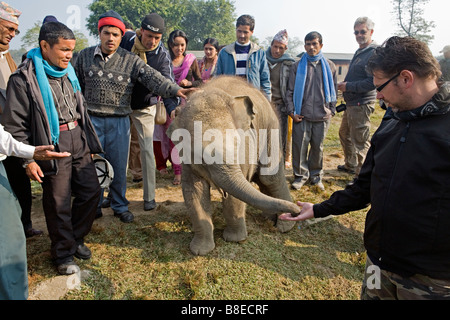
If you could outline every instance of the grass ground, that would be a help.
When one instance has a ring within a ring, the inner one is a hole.
[[[189,246],[192,236],[188,214],[184,205],[180,187],[171,185],[171,178],[158,177],[157,196],[158,207],[149,213],[142,210],[142,185],[130,183],[128,193],[131,211],[135,213],[135,223],[124,224],[112,216],[110,209],[104,210],[104,217],[96,221],[86,241],[94,254],[89,261],[78,261],[81,269],[90,271],[90,276],[83,282],[80,290],[72,290],[62,298],[69,300],[358,300],[366,258],[362,240],[366,209],[309,225],[305,223],[299,224],[288,233],[281,234],[252,207],[247,208],[248,239],[241,243],[228,243],[223,240],[222,235],[225,223],[221,213],[220,196],[213,192],[216,249],[206,257],[197,257],[190,254]],[[325,144],[325,171],[324,182],[326,190],[322,192],[317,187],[305,186],[299,191],[291,191],[294,200],[301,200],[315,203],[327,199],[334,191],[344,188],[353,176],[335,170],[343,158],[338,136],[342,113],[333,118]],[[51,262],[49,249],[50,241],[47,234],[27,240],[30,293],[42,282],[58,275]],[[34,186],[35,197],[33,218],[34,225],[40,225],[46,232],[39,200],[40,186]],[[377,127],[384,113],[378,106],[372,118],[373,130]],[[292,180],[292,171],[286,171],[287,183]]]

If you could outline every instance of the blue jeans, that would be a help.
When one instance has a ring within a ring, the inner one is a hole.
[[[111,200],[111,207],[115,213],[120,214],[127,211],[129,202],[126,198],[127,170],[130,139],[130,120],[128,116],[122,117],[99,117],[90,115],[90,117],[105,153],[101,155],[110,163],[114,171],[114,178],[109,188],[109,192]],[[103,192],[99,204],[99,209],[103,200]]]
[[[11,188],[2,162],[0,160],[0,203],[1,207],[0,214],[0,300],[26,300],[28,297],[28,279],[27,268],[26,241],[21,219],[21,209],[17,199]]]

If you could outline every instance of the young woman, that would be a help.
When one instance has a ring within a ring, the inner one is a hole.
[[[203,45],[205,55],[199,63],[200,71],[203,82],[207,82],[211,77],[214,71],[217,61],[219,50],[219,43],[217,39],[213,38],[207,38],[204,42],[204,47]]]

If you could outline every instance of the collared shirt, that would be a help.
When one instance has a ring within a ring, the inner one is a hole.
[[[66,74],[64,77],[58,78],[48,76],[48,78],[54,101],[56,109],[58,113],[59,121],[60,124],[64,124],[70,122],[80,119],[80,115],[77,111],[77,102],[73,88],[71,83]]]
[[[100,45],[99,45],[95,48],[94,55],[94,56],[99,55],[102,59],[103,61],[108,62],[115,53],[115,52],[107,56],[103,56],[105,55],[102,53]]]

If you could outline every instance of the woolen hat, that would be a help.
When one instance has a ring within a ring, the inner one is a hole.
[[[43,23],[44,24],[48,22],[59,22],[55,16],[52,15],[48,15],[44,18]]]
[[[151,31],[157,33],[163,33],[165,29],[165,25],[164,20],[161,16],[155,13],[151,13],[144,17],[142,21],[141,26],[143,29]]]
[[[125,24],[121,16],[116,12],[112,10],[110,10],[103,14],[99,17],[98,26],[98,30],[99,30],[104,26],[113,26],[119,28],[122,32],[124,35],[126,31]]]
[[[286,29],[280,31],[274,36],[273,41],[277,41],[288,46],[288,34]]]
[[[15,9],[8,4],[1,0],[0,5],[0,19],[2,19],[16,24],[19,25],[19,19],[18,19],[22,12],[18,11],[20,10]]]

